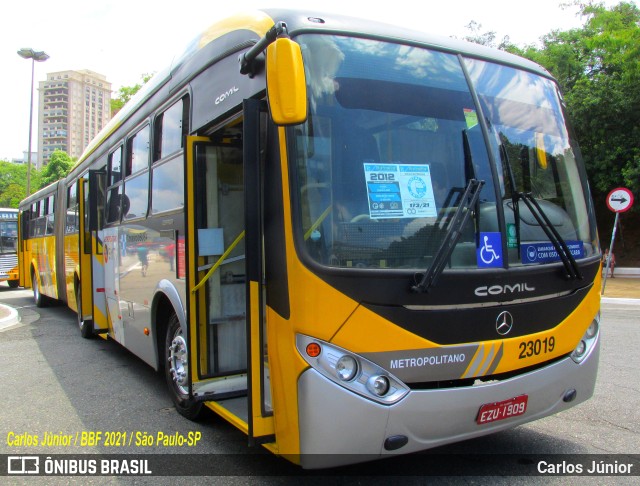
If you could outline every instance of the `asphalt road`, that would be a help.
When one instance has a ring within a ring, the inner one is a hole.
[[[619,454],[611,457],[621,462],[637,453],[640,442],[640,352],[640,318],[638,305],[621,305],[607,299],[602,308],[602,345],[597,388],[591,400],[564,413],[504,432],[444,447],[417,456],[407,456],[330,471],[305,472],[260,448],[248,448],[246,437],[232,426],[212,414],[199,423],[190,422],[176,413],[165,388],[164,377],[114,342],[101,339],[85,340],[80,337],[74,313],[63,307],[35,308],[30,290],[10,290],[2,285],[0,289],[0,302],[20,310],[21,324],[0,332],[0,382],[2,393],[0,416],[0,454],[219,454],[220,475],[206,482],[224,484],[288,484],[321,480],[323,484],[365,483],[388,484],[390,477],[401,476],[403,484],[421,484],[433,469],[442,476],[428,478],[429,483],[469,484],[574,484],[576,477],[530,476],[537,460],[557,460],[556,454]],[[136,439],[159,435],[199,438],[196,444],[147,447],[125,442],[119,447],[106,447],[104,433],[117,431],[138,432]],[[40,442],[46,433],[60,440],[84,432],[85,446],[17,446],[15,441],[38,435]],[[58,484],[118,484],[135,482],[132,478],[112,477],[85,478],[58,478]],[[136,478],[135,484],[192,484],[195,478],[156,478]],[[640,476],[607,478],[606,484],[639,484]],[[51,484],[55,479],[39,477],[14,482],[18,484]],[[580,481],[589,484],[602,484],[602,478],[581,477]],[[100,443],[91,445],[92,433],[102,432]]]

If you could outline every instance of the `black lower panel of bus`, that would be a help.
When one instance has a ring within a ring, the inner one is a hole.
[[[558,325],[573,312],[591,289],[591,285],[576,291],[569,295],[560,297],[554,296],[550,302],[535,301],[495,306],[439,310],[433,308],[426,310],[411,310],[401,306],[387,306],[363,304],[368,309],[408,331],[435,343],[443,345],[450,345],[465,342],[478,342],[495,340],[505,338],[497,332],[497,318],[505,309],[512,315],[513,325],[508,337],[510,338],[529,335],[550,329]]]

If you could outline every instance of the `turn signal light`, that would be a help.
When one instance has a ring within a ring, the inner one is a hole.
[[[306,347],[306,351],[307,355],[314,358],[319,356],[321,353],[321,347],[318,343],[312,342],[313,343],[309,343]]]

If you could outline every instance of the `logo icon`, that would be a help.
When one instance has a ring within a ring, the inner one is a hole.
[[[425,182],[421,177],[414,176],[409,179],[408,184],[408,191],[414,198],[419,199],[425,197],[427,193],[427,186]]]
[[[39,474],[39,456],[7,456],[7,473],[11,475],[18,475]]]
[[[498,316],[496,320],[496,329],[497,333],[504,336],[508,334],[511,330],[513,326],[513,316],[507,311],[502,311]]]

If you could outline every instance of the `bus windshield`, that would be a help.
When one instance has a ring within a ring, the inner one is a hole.
[[[17,221],[0,221],[0,252],[4,253],[7,252],[16,252],[17,248]]]
[[[356,268],[429,269],[450,230],[457,207],[462,206],[462,195],[471,180],[484,181],[471,217],[461,227],[452,229],[458,240],[448,257],[448,268],[468,268],[546,263],[560,259],[537,257],[551,242],[524,204],[519,210],[518,222],[514,217],[514,190],[531,193],[578,259],[593,255],[594,232],[583,190],[583,174],[579,174],[568,137],[558,97],[551,80],[516,70],[474,60],[464,60],[481,103],[481,110],[477,107],[458,55],[381,41],[336,36],[302,35],[296,39],[303,49],[310,102],[308,122],[292,129],[294,198],[297,209],[298,238],[304,253],[316,262],[331,267]],[[490,265],[477,249],[484,244],[492,253]],[[479,112],[484,114],[490,141],[485,142]],[[515,176],[516,187],[509,185]]]

